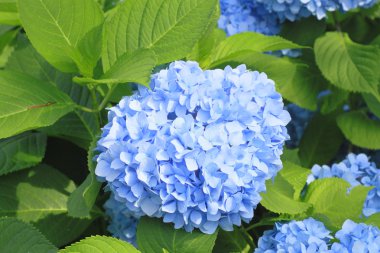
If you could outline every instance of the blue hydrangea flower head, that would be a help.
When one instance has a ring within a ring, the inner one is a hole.
[[[258,247],[255,251],[255,253],[276,253],[278,252],[283,253],[287,252],[298,253],[311,252],[309,253],[328,252],[328,244],[332,237],[329,230],[325,227],[323,223],[311,218],[309,218],[302,221],[291,221],[288,223],[276,223],[274,230],[265,231],[263,235],[258,242]]]
[[[124,203],[116,199],[115,195],[111,194],[110,198],[105,202],[104,206],[106,213],[110,220],[109,225],[107,228],[112,235],[112,236],[128,242],[136,246],[136,233],[138,220],[143,213],[133,212],[126,207]]]
[[[324,178],[336,177],[341,178],[345,180],[350,183],[353,187],[358,185],[371,186],[376,187],[368,193],[364,206],[363,211],[364,216],[369,216],[375,213],[380,212],[380,170],[376,167],[375,163],[369,161],[369,157],[364,154],[354,155],[356,154],[349,154],[346,159],[339,163],[333,164],[331,167],[326,165],[314,165],[312,168],[312,174],[307,178],[308,185],[312,182],[317,179]]]
[[[252,0],[220,0],[221,11],[221,15],[218,24],[219,28],[226,31],[228,36],[243,32],[251,31],[267,35],[271,35],[278,34],[280,30],[279,21],[276,15],[270,14],[262,3],[257,3]]]
[[[350,220],[346,220],[343,225],[341,230],[338,231],[335,236],[340,242],[336,242],[332,245],[331,252],[336,253],[376,253],[380,252],[380,229],[374,226],[369,225],[362,223],[356,223]]]
[[[100,154],[97,159],[96,174],[100,180],[107,182],[107,187],[129,210],[153,217],[162,217],[165,223],[174,223],[175,228],[184,228],[188,231],[198,228],[205,233],[213,233],[219,225],[224,230],[232,230],[234,225],[240,226],[242,221],[248,222],[252,219],[254,210],[261,199],[260,192],[265,191],[265,180],[272,178],[283,167],[280,158],[284,143],[288,138],[286,124],[291,120],[288,112],[284,110],[282,98],[275,90],[274,82],[263,73],[248,71],[244,65],[238,67],[203,71],[196,62],[172,62],[169,67],[152,76],[150,89],[140,87],[135,96],[123,98],[118,105],[110,109],[107,124],[98,143]]]
[[[253,0],[256,2],[264,4],[269,12],[278,15],[279,19],[282,21],[288,20],[293,21],[306,17],[315,16],[319,19],[326,18],[327,12],[331,12],[339,10],[344,12],[356,8],[367,8],[372,6],[378,0],[285,0]]]

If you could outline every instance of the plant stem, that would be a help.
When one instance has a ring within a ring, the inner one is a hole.
[[[100,111],[105,108],[105,107],[108,102],[108,101],[116,87],[116,85],[113,86],[109,89],[107,93],[98,107],[98,111]]]
[[[248,233],[244,228],[245,227],[240,227],[240,230],[243,236],[249,245],[250,245],[251,249],[256,249],[257,247],[257,246],[254,241],[253,241]]]
[[[272,225],[274,224],[274,222],[268,221],[263,221],[265,222],[260,222],[253,224],[245,229],[247,230],[245,231],[249,231],[253,229],[261,226]]]
[[[336,28],[339,33],[342,33],[342,31],[340,23],[337,16],[336,12],[333,12],[332,15],[334,23]]]

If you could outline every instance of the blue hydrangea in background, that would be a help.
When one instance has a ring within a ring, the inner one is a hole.
[[[300,142],[300,141],[307,126],[309,122],[314,115],[314,112],[300,107],[294,104],[288,104],[287,106],[286,104],[286,109],[290,114],[292,119],[291,121],[287,126],[288,132],[290,136],[290,141],[289,139],[286,143],[289,148],[295,148],[299,146]]]
[[[228,36],[244,32],[251,31],[268,35],[274,35],[279,33],[280,29],[280,25],[277,16],[269,13],[264,5],[260,3],[257,3],[253,0],[220,0],[221,12],[221,16],[218,22],[219,28],[225,30]]]
[[[350,183],[353,187],[358,185],[371,186],[376,187],[369,192],[364,205],[363,212],[364,216],[369,216],[375,213],[380,212],[380,170],[376,167],[375,163],[369,161],[369,158],[364,154],[354,155],[356,154],[349,154],[346,159],[339,163],[333,164],[331,167],[326,165],[314,165],[312,168],[312,174],[308,178],[307,182],[309,184],[315,180],[321,178],[338,177],[343,179]]]
[[[312,16],[316,16],[318,19],[322,19],[326,17],[327,13],[339,10],[344,12],[356,8],[367,8],[372,6],[378,0],[285,0],[252,0],[252,1],[264,4],[269,12],[274,15],[277,15],[281,22],[286,20],[293,21],[306,17]]]
[[[291,221],[288,223],[276,223],[275,228],[272,230],[265,231],[263,235],[258,242],[258,247],[255,251],[255,253],[275,253],[279,252],[283,253],[287,252],[298,253],[304,253],[328,252],[328,244],[332,237],[329,230],[327,230],[323,223],[312,218],[309,218],[302,221]]]
[[[380,229],[374,226],[369,225],[361,223],[358,224],[348,219],[343,225],[341,230],[338,231],[335,236],[339,241],[333,244],[331,252],[336,253],[376,253],[380,252]]]
[[[116,199],[112,193],[111,196],[106,202],[104,206],[106,213],[110,220],[109,225],[107,228],[110,233],[115,237],[121,239],[130,243],[136,246],[136,233],[138,220],[143,213],[133,212],[126,207],[124,203]]]
[[[285,111],[281,95],[275,91],[274,82],[263,73],[248,70],[242,65],[234,69],[227,67],[223,69],[202,71],[196,62],[176,61],[167,68],[152,76],[151,90],[140,87],[139,92],[132,96],[123,98],[117,106],[111,108],[108,116],[109,122],[103,129],[102,137],[98,142],[99,155],[97,159],[96,174],[100,180],[107,182],[107,187],[129,210],[153,217],[162,217],[165,223],[174,223],[175,228],[184,228],[188,231],[198,228],[205,233],[213,233],[219,225],[223,230],[232,230],[234,225],[240,226],[242,221],[249,222],[253,217],[255,208],[261,199],[260,192],[265,191],[265,180],[272,178],[283,167],[280,158],[284,143],[289,137],[285,126],[290,120],[289,112]]]

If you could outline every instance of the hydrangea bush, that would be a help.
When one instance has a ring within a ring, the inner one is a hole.
[[[380,200],[379,162],[380,146],[380,94],[379,90],[380,42],[380,4],[379,0],[70,0],[2,0],[0,7],[0,252],[12,253],[91,252],[145,253],[156,252],[174,253],[291,252],[379,252]]]

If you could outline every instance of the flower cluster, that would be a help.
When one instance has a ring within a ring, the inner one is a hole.
[[[219,28],[225,30],[228,36],[244,32],[251,31],[268,35],[273,35],[278,34],[280,30],[280,26],[279,21],[276,15],[271,15],[266,8],[262,3],[257,3],[253,0],[220,0],[221,11],[221,15],[218,24]]]
[[[325,18],[328,12],[338,11],[348,11],[355,8],[367,8],[372,6],[378,0],[286,0],[288,1],[280,0],[252,0],[252,1],[264,4],[269,12],[273,14],[278,16],[281,21],[287,20],[294,21],[304,17],[315,16],[319,19]]]
[[[309,184],[316,179],[334,177],[338,177],[343,179],[350,183],[353,187],[358,185],[371,186],[376,187],[368,193],[364,206],[363,211],[364,216],[369,216],[375,213],[380,212],[380,170],[376,168],[375,164],[369,161],[369,158],[364,154],[355,155],[353,154],[349,154],[346,159],[339,163],[331,165],[331,167],[326,165],[314,165],[312,168],[312,174],[308,178],[307,182]]]
[[[111,196],[106,202],[104,206],[106,213],[110,220],[110,224],[107,228],[110,233],[115,237],[121,239],[130,243],[136,246],[136,235],[137,225],[138,221],[142,214],[143,213],[133,212],[126,207],[124,203],[116,199],[113,193]]]
[[[289,104],[287,105],[286,106],[286,110],[290,113],[292,120],[287,126],[288,132],[290,136],[290,140],[286,143],[290,148],[294,148],[299,146],[300,141],[309,122],[314,115],[314,112],[302,108],[294,104]]]
[[[334,235],[340,241],[333,244],[331,250],[332,253],[354,253],[358,252],[369,253],[376,253],[380,252],[380,229],[374,226],[367,225],[362,223],[358,224],[350,220],[346,220],[342,227],[343,228]]]
[[[309,218],[302,221],[292,221],[288,223],[276,223],[274,230],[265,231],[263,236],[258,240],[258,247],[255,251],[255,253],[263,253],[290,252],[294,253],[313,252],[313,253],[320,252],[328,252],[328,244],[332,237],[329,230],[327,230],[322,222],[317,221],[312,218]]]
[[[288,223],[276,223],[274,230],[265,231],[263,235],[258,242],[258,247],[254,253],[275,253],[282,252],[303,253],[307,252],[314,253],[376,253],[380,252],[380,232],[379,228],[361,223],[356,223],[350,220],[346,220],[343,225],[341,230],[339,230],[333,238],[330,231],[325,227],[323,223],[311,218],[300,221],[291,221]]]
[[[275,91],[274,82],[263,73],[248,70],[242,65],[234,69],[227,67],[223,69],[203,71],[196,62],[176,61],[167,68],[152,76],[151,89],[139,88],[139,92],[133,96],[123,98],[117,106],[111,108],[108,116],[109,122],[103,129],[102,137],[98,142],[99,155],[95,172],[99,179],[107,182],[107,188],[131,211],[154,217],[163,217],[164,222],[174,223],[176,228],[184,227],[188,231],[198,228],[205,233],[213,233],[219,225],[224,230],[232,230],[234,225],[241,225],[241,221],[249,222],[252,218],[254,210],[261,199],[260,192],[265,191],[265,180],[272,178],[283,167],[280,158],[284,143],[288,138],[286,124],[291,120],[288,112],[283,109],[283,103],[281,95]]]

